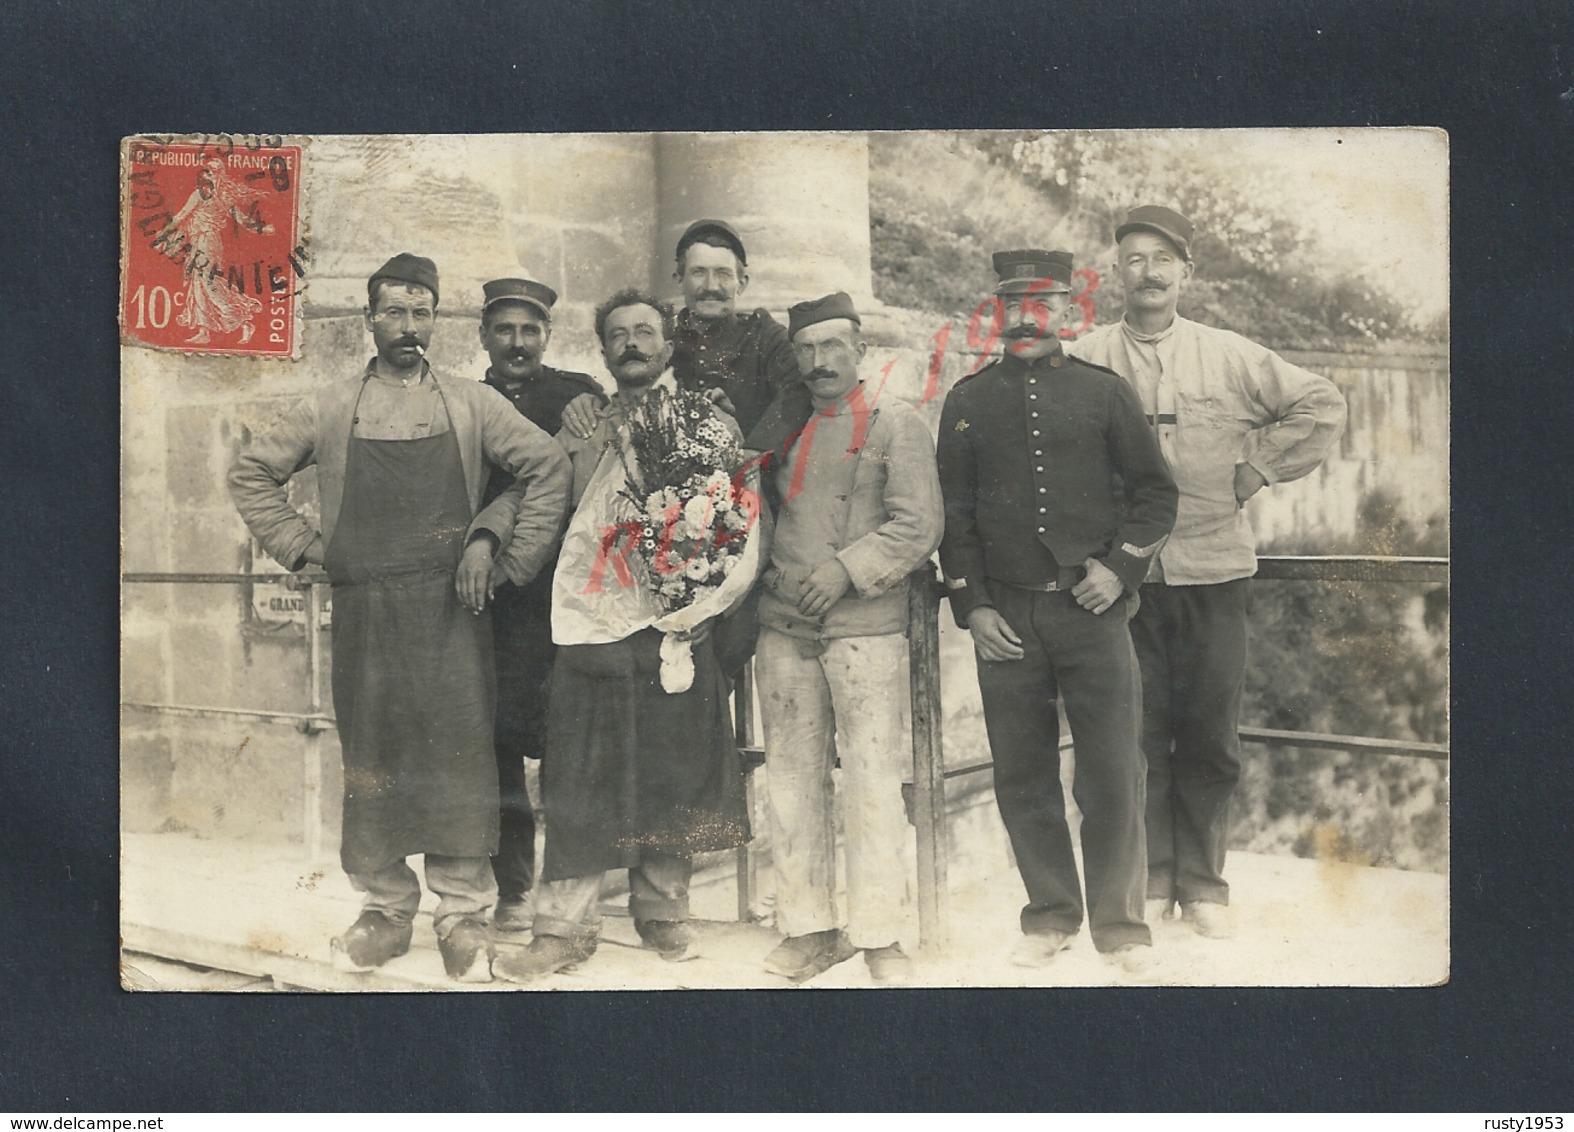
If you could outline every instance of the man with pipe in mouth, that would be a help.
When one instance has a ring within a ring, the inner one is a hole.
[[[242,450],[228,475],[231,495],[246,524],[268,554],[292,570],[319,565],[333,582],[333,699],[343,754],[345,788],[341,863],[364,898],[362,915],[333,944],[335,965],[352,970],[374,969],[407,952],[422,890],[405,858],[423,853],[428,886],[440,897],[433,921],[446,971],[460,982],[488,981],[493,950],[486,925],[497,891],[489,857],[497,849],[499,800],[493,729],[495,691],[489,599],[502,579],[525,585],[541,569],[559,537],[570,487],[570,465],[556,442],[519,414],[500,393],[480,383],[441,376],[426,362],[439,296],[438,270],[430,259],[402,252],[370,276],[364,320],[377,354],[354,379],[323,385]],[[315,465],[321,506],[320,530],[290,504],[286,486],[293,475]],[[483,508],[483,493],[493,466],[515,477],[507,490]]]

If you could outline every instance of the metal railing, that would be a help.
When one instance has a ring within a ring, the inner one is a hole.
[[[322,771],[320,733],[337,727],[335,719],[323,712],[321,689],[322,654],[320,638],[321,587],[328,584],[326,575],[316,572],[299,574],[277,573],[131,573],[122,573],[122,583],[163,584],[246,585],[260,582],[284,583],[304,589],[306,595],[305,626],[307,705],[306,712],[282,712],[212,706],[139,701],[122,701],[121,707],[186,718],[243,718],[292,724],[305,738],[302,773],[303,791],[303,839],[309,860],[314,864],[322,859]]]
[[[948,940],[946,781],[991,770],[992,759],[948,767],[944,761],[940,678],[939,611],[943,590],[930,563],[911,575],[909,610],[910,694],[914,775],[911,793],[911,815],[916,829],[918,900],[921,945],[926,949],[943,948]],[[238,573],[123,573],[123,583],[244,585],[260,582],[285,582],[306,592],[307,711],[283,712],[201,705],[123,701],[122,708],[186,717],[251,719],[291,724],[305,736],[303,836],[309,858],[316,863],[322,854],[322,770],[319,734],[337,725],[322,709],[321,589],[328,581],[323,574]],[[1260,556],[1258,578],[1266,580],[1302,580],[1447,584],[1447,558],[1367,556]],[[1448,745],[1335,734],[1240,727],[1240,739],[1250,743],[1447,761]],[[747,767],[757,766],[764,754],[752,741],[752,691],[747,669],[735,710],[735,734]],[[738,919],[749,919],[755,864],[745,848],[737,853]],[[1060,743],[1062,750],[1073,747],[1069,734]]]
[[[992,770],[994,760],[983,760],[951,768],[944,765],[939,690],[939,611],[943,590],[930,563],[912,575],[909,593],[909,641],[912,693],[914,776],[913,793],[918,855],[918,903],[921,945],[927,949],[944,947],[948,942],[945,781]],[[1447,584],[1447,558],[1374,556],[1260,556],[1257,578],[1268,580],[1303,580]],[[1447,760],[1447,745],[1344,735],[1242,727],[1237,730],[1242,741],[1277,747],[1288,746]],[[1073,748],[1073,736],[1062,737],[1061,750]]]

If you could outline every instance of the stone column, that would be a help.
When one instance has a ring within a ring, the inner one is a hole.
[[[678,296],[672,276],[675,242],[690,222],[703,216],[726,220],[739,230],[749,254],[750,285],[740,305],[749,308],[763,306],[784,319],[788,305],[836,290],[847,290],[861,309],[874,306],[871,283],[867,140],[863,134],[760,133],[756,134],[660,134],[655,142],[658,195],[657,276],[664,295]]]

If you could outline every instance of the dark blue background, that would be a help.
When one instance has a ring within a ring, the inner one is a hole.
[[[1570,183],[1574,136],[1574,22],[1563,4],[915,3],[187,4],[7,4],[0,11],[6,115],[0,172],[3,260],[0,529],[6,554],[0,648],[0,1110],[641,1108],[1474,1109],[1531,1112],[1569,1100],[1569,605],[1571,366]],[[1446,988],[1394,991],[1062,990],[379,997],[130,995],[117,990],[117,140],[136,131],[392,132],[1341,125],[1445,126],[1452,138],[1454,505],[1453,980]]]

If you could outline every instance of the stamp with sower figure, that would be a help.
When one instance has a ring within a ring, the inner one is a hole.
[[[122,151],[122,341],[129,344],[190,353],[292,358],[299,353],[299,303],[305,280],[307,254],[301,224],[303,146],[277,136],[221,135],[142,135],[125,140]]]

